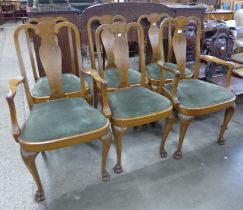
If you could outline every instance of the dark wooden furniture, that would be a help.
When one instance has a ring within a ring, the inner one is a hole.
[[[215,10],[212,11],[206,10],[205,16],[205,20],[209,20],[213,19],[218,20],[232,20],[234,15],[234,12],[229,10],[219,9]]]
[[[103,72],[103,67],[101,41],[102,32],[108,31],[111,33],[109,37],[102,37],[108,41],[113,40],[110,47],[114,63],[119,72],[119,80],[117,88],[107,96],[107,93],[103,92],[102,93],[103,102],[108,96],[109,104],[107,104],[107,108],[110,112],[110,119],[114,138],[115,137],[117,153],[117,163],[114,168],[114,173],[121,173],[122,171],[121,157],[122,143],[122,139],[128,127],[133,127],[160,120],[166,118],[166,123],[161,142],[161,147],[162,149],[173,123],[172,105],[170,101],[165,97],[146,88],[144,48],[144,35],[142,27],[137,23],[133,22],[128,24],[124,22],[117,22],[112,24],[105,24],[100,26],[96,31],[96,43],[99,66],[99,72]],[[129,50],[127,36],[130,30],[136,30],[138,35],[139,57],[139,62],[138,66],[141,76],[139,82],[140,86],[135,87],[130,84],[128,71],[129,67]],[[166,151],[161,149],[161,157],[166,157]]]
[[[2,11],[2,8],[0,6],[0,25],[3,25],[4,23],[4,15]]]
[[[78,28],[73,24],[66,22],[57,23],[53,22],[45,22],[35,25],[27,23],[18,27],[15,32],[14,36],[17,50],[20,46],[18,39],[20,33],[30,30],[38,34],[42,42],[39,51],[40,58],[43,64],[50,88],[50,97],[48,102],[37,104],[33,104],[33,99],[27,85],[26,75],[20,77],[9,81],[10,90],[7,99],[10,111],[12,126],[12,133],[14,138],[20,145],[20,151],[22,159],[32,175],[38,188],[34,199],[38,202],[45,200],[42,184],[35,163],[36,156],[40,153],[81,143],[89,142],[95,139],[100,139],[103,145],[102,158],[102,179],[105,181],[109,180],[109,175],[106,169],[106,162],[111,142],[111,136],[109,128],[109,120],[97,110],[90,106],[83,98],[85,98],[85,86],[84,79],[82,75],[82,65],[80,39]],[[58,31],[65,27],[74,34],[78,53],[79,72],[81,91],[81,98],[66,98],[62,85],[62,74],[61,69],[62,61],[61,50],[57,44],[56,40]],[[29,116],[21,129],[18,125],[14,101],[17,85],[23,83],[30,111]],[[96,74],[93,79],[102,86],[105,92],[106,82]],[[20,68],[23,69],[23,61],[21,54],[17,53],[20,60]]]
[[[5,2],[0,2],[1,7],[2,11],[2,13],[4,16],[4,20],[11,19],[15,21],[16,23],[17,19],[16,13],[15,6],[11,1],[5,1],[7,2],[3,1]]]
[[[136,22],[139,16],[146,14],[157,13],[162,14],[160,13],[165,13],[172,17],[183,16],[188,16],[186,17],[194,16],[198,16],[203,22],[206,6],[195,6],[197,7],[192,6],[175,4],[168,4],[167,6],[163,4],[151,3],[143,3],[129,2],[127,3],[118,3],[98,4],[88,8],[82,12],[81,17],[80,25],[80,29],[86,29],[87,23],[90,18],[95,15],[98,16],[109,15],[113,16],[117,15],[121,15],[129,22]],[[84,45],[88,45],[88,35],[86,30],[81,30],[82,42]],[[129,42],[130,41],[136,40],[136,37],[130,36]]]
[[[224,144],[224,140],[223,136],[229,122],[234,112],[235,102],[235,96],[230,89],[230,81],[233,68],[233,64],[215,57],[204,55],[200,55],[200,39],[201,21],[195,17],[185,18],[187,17],[179,17],[175,18],[168,18],[164,20],[160,26],[160,49],[163,50],[163,30],[169,26],[174,28],[174,33],[172,33],[172,48],[175,55],[177,67],[176,69],[164,65],[163,56],[158,63],[161,67],[161,76],[160,89],[161,93],[171,99],[178,116],[180,123],[180,130],[178,146],[177,150],[174,155],[174,158],[178,159],[182,159],[182,146],[186,131],[193,118],[199,116],[222,110],[226,110],[224,120],[219,135],[218,142],[220,145]],[[208,62],[213,62],[220,65],[224,65],[228,68],[226,79],[226,88],[207,82],[198,79],[199,71],[201,60]],[[196,24],[196,40],[195,63],[195,68],[193,74],[193,79],[186,79],[185,71],[186,61],[186,31],[184,30],[190,21],[192,21]],[[163,75],[165,71],[171,72],[175,76],[171,84],[165,84]]]

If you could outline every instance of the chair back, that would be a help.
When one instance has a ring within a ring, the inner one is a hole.
[[[128,43],[127,34],[132,30],[136,30],[139,37],[138,39],[139,53],[139,70],[141,74],[141,80],[140,82],[141,86],[145,86],[145,71],[144,48],[144,34],[143,29],[141,25],[135,22],[128,23],[122,22],[116,22],[112,24],[104,24],[98,27],[95,34],[96,45],[98,57],[99,71],[103,73],[103,69],[102,46],[102,42],[101,35],[103,31],[108,31],[112,36],[111,52],[114,59],[114,63],[119,72],[119,76],[120,82],[117,88],[125,88],[130,86],[128,75],[129,61],[129,47]]]
[[[97,28],[102,24],[111,24],[115,22],[120,21],[126,23],[126,19],[123,16],[119,15],[114,16],[108,15],[105,15],[101,16],[95,16],[90,18],[87,23],[87,28],[89,44],[91,59],[91,67],[92,69],[96,69],[95,57],[94,42],[94,33]],[[112,68],[116,67],[114,63],[114,59],[112,51],[112,47],[114,39],[113,35],[108,31],[110,30],[103,30],[101,34],[101,38],[104,49],[105,53],[107,57],[107,63],[105,68]]]
[[[181,74],[181,78],[185,78],[185,70],[187,59],[187,46],[188,30],[187,30],[190,25],[194,25],[195,27],[195,63],[194,78],[198,78],[199,71],[200,65],[200,58],[199,60],[200,52],[200,38],[201,26],[201,22],[199,18],[193,16],[186,18],[188,17],[179,16],[181,17],[172,18],[168,18],[162,21],[160,25],[160,34],[159,38],[160,46],[160,52],[161,60],[165,62],[164,53],[164,46],[163,48],[164,42],[163,43],[164,36],[164,32],[165,30],[169,30],[169,31],[168,35],[172,37],[170,39],[168,36],[168,47],[171,48],[171,52],[173,53],[175,57],[175,61]],[[171,62],[171,57],[169,57],[173,54],[169,54],[168,57],[168,61]]]
[[[138,18],[137,22],[142,25],[144,25],[142,21],[146,21],[148,23],[149,27],[147,32],[148,36],[147,42],[150,44],[152,51],[152,58],[151,62],[153,63],[158,61],[160,58],[159,39],[159,26],[163,19],[171,17],[168,14],[164,13],[160,14],[156,13],[151,13],[153,14],[146,15],[142,15]]]
[[[77,48],[77,52],[80,81],[81,83],[81,96],[85,98],[85,85],[84,80],[81,74],[82,72],[82,60],[81,53],[80,34],[78,28],[74,25],[72,23],[66,22],[58,18],[61,22],[57,23],[57,19],[52,19],[49,21],[37,21],[37,25],[32,23],[37,20],[35,19],[30,20],[25,24],[20,26],[15,30],[14,35],[14,39],[21,75],[25,78],[24,83],[25,90],[29,106],[31,107],[33,102],[29,89],[25,67],[22,53],[21,52],[19,37],[21,32],[25,32],[26,36],[27,44],[29,50],[30,58],[34,63],[33,57],[33,53],[32,46],[30,42],[29,31],[31,31],[34,35],[39,37],[40,41],[40,46],[38,50],[40,60],[43,66],[51,91],[50,96],[50,100],[57,99],[65,97],[62,87],[62,53],[60,48],[58,44],[58,39],[57,37],[60,31],[65,28],[69,31],[69,39],[72,44],[73,42],[72,37],[74,37],[74,43]],[[21,44],[23,43],[21,39]]]

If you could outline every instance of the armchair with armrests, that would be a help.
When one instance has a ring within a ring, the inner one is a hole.
[[[160,54],[161,52],[159,48],[159,26],[162,21],[166,18],[167,18],[171,17],[169,15],[164,13],[162,14],[152,13],[154,14],[146,15],[142,15],[138,18],[137,22],[141,25],[144,20],[148,22],[149,26],[148,33],[148,42],[152,49],[152,56],[151,63],[147,64],[146,67],[147,76],[150,82],[150,86],[152,90],[157,91],[159,90],[160,78],[161,73],[160,68],[160,67],[157,63],[160,59],[161,55]],[[171,68],[177,68],[176,64],[172,63],[171,39],[170,33],[171,34],[172,32],[172,28],[168,28],[168,36],[165,40],[167,41],[168,45],[167,61],[163,64]],[[173,78],[173,74],[169,72],[165,72],[165,76],[164,74],[165,79],[164,83],[169,83],[171,82]],[[190,69],[186,68],[186,76],[190,78],[192,75],[192,71],[191,73]]]
[[[122,171],[121,157],[122,145],[122,139],[128,127],[132,127],[154,122],[166,118],[166,122],[162,138],[160,151],[161,157],[166,157],[167,153],[164,149],[164,144],[168,135],[173,122],[172,106],[170,101],[165,97],[146,88],[144,53],[144,34],[142,26],[134,22],[128,24],[124,22],[117,22],[112,24],[104,24],[98,27],[95,34],[97,52],[98,56],[99,70],[103,72],[103,65],[101,43],[102,43],[101,36],[102,32],[109,31],[113,38],[110,54],[111,53],[114,60],[113,61],[118,70],[119,80],[117,88],[108,94],[108,99],[109,103],[106,110],[110,110],[110,118],[113,135],[116,143],[117,157],[117,163],[114,168],[114,173],[121,173]],[[132,86],[128,69],[129,69],[129,50],[127,36],[130,30],[136,30],[138,34],[139,58],[139,67],[141,75],[138,86]],[[106,95],[102,93],[102,98],[106,97]]]
[[[115,90],[119,85],[119,71],[115,62],[114,61],[114,56],[112,50],[113,50],[112,45],[113,47],[114,38],[113,34],[108,31],[110,30],[102,30],[101,34],[103,53],[103,62],[104,68],[99,69],[100,76],[107,81],[108,92]],[[89,43],[90,52],[91,56],[91,68],[96,70],[96,54],[94,46],[94,35],[93,31],[101,24],[111,24],[115,22],[122,22],[126,23],[126,19],[120,15],[113,16],[109,15],[105,15],[103,16],[96,16],[92,17],[88,20],[87,27]],[[128,68],[129,81],[132,86],[139,86],[141,75],[138,71]],[[98,98],[101,94],[99,86],[94,86],[94,102],[95,108],[97,105]],[[104,53],[106,56],[107,61],[105,64]],[[146,84],[148,84],[148,81],[146,77]]]
[[[170,98],[178,115],[180,126],[180,130],[178,146],[177,150],[174,154],[174,158],[178,159],[182,159],[182,146],[186,131],[193,118],[222,110],[226,110],[224,120],[219,135],[218,142],[220,145],[224,144],[224,140],[223,136],[229,122],[234,113],[235,101],[235,96],[230,89],[230,81],[233,68],[233,64],[222,60],[218,58],[206,55],[200,55],[200,37],[201,21],[196,17],[192,17],[188,18],[184,17],[179,17],[175,18],[168,18],[163,21],[160,26],[160,39],[163,40],[163,31],[169,25],[176,29],[172,35],[172,46],[175,56],[178,69],[170,68],[164,64],[163,56],[162,58],[157,64],[160,65],[162,74],[160,85],[160,90],[162,94]],[[201,60],[208,62],[214,62],[218,64],[226,66],[228,68],[226,80],[226,88],[213,84],[198,79],[199,71]],[[196,26],[196,44],[195,67],[193,79],[187,79],[185,74],[186,52],[186,41],[185,26],[191,21],[195,22]],[[169,84],[164,84],[163,72],[170,71],[174,76],[173,82]],[[160,48],[163,52],[163,43],[160,41]]]
[[[36,43],[40,43],[40,39],[39,35],[34,34],[31,38],[31,29],[25,29],[25,34],[27,46],[28,47],[29,59],[31,64],[34,80],[35,82],[30,94],[32,95],[34,103],[39,103],[48,101],[50,96],[50,87],[48,82],[48,78],[45,76],[40,77],[38,73],[38,68],[36,65],[38,57],[34,52],[37,51],[39,46],[33,46],[32,38],[35,39]],[[69,46],[72,71],[72,73],[63,73],[62,76],[63,91],[67,97],[81,97],[80,83],[80,79],[77,75],[78,70],[77,63],[77,51],[75,51],[73,40],[74,38],[71,32],[70,28],[66,29],[62,29],[60,33],[67,31],[68,41],[67,46]],[[44,17],[39,19],[35,18],[32,18],[26,21],[26,24],[38,25],[47,22],[59,23],[62,22],[68,22],[66,18],[60,17]],[[20,56],[22,56],[21,52],[21,46],[15,50],[17,51],[21,75],[25,77],[26,83],[29,87],[27,76],[26,78],[26,73],[25,66],[21,64],[21,60]],[[85,80],[85,97],[87,101],[91,104],[93,99],[92,97],[90,88],[87,82]],[[43,68],[43,64],[40,62],[42,65]],[[58,35],[57,39],[58,41]]]
[[[44,67],[50,89],[50,94],[47,101],[39,104],[33,104],[33,98],[27,85],[26,74],[20,77],[9,81],[10,91],[6,98],[9,106],[12,125],[12,133],[14,138],[20,145],[20,151],[23,161],[32,175],[36,183],[38,189],[35,195],[35,200],[39,202],[45,199],[42,185],[35,162],[36,156],[40,153],[81,143],[90,142],[91,140],[100,139],[103,144],[102,159],[102,179],[105,181],[109,179],[109,175],[106,169],[106,162],[111,142],[111,136],[109,128],[109,120],[101,113],[89,105],[85,100],[85,82],[83,76],[83,72],[81,56],[80,38],[79,31],[75,25],[67,22],[56,23],[52,21],[50,22],[44,22],[34,25],[29,23],[19,26],[14,33],[15,44],[17,49],[20,47],[19,36],[21,32],[30,30],[37,34],[41,40],[41,44],[39,50],[40,58]],[[64,92],[61,68],[62,58],[60,49],[56,41],[58,32],[65,27],[75,35],[75,45],[77,46],[79,74],[80,78],[80,91],[81,93],[79,98],[67,98]],[[29,115],[22,128],[18,125],[14,98],[17,86],[22,83],[24,87],[30,112]],[[94,76],[95,81],[101,85],[105,92],[106,82],[97,75]],[[23,59],[20,53],[17,54],[20,62],[20,68],[23,68]]]

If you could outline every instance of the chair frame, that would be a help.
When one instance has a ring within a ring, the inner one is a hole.
[[[163,52],[163,44],[161,40],[163,40],[163,31],[166,26],[170,23],[175,25],[175,31],[177,31],[172,40],[172,43],[174,50],[178,68],[178,70],[170,68],[164,66],[164,60],[157,61],[161,68],[160,92],[167,97],[170,98],[173,103],[175,110],[177,111],[180,124],[180,128],[179,141],[178,145],[177,150],[174,154],[174,158],[178,159],[182,159],[182,146],[186,131],[189,125],[196,116],[199,116],[226,109],[223,124],[222,124],[218,140],[218,144],[222,145],[224,144],[224,140],[223,136],[229,122],[233,115],[235,106],[235,97],[227,102],[201,108],[203,109],[195,108],[187,108],[182,106],[178,100],[177,95],[177,88],[181,79],[186,79],[184,73],[186,57],[185,53],[186,45],[186,38],[183,32],[185,25],[191,21],[195,22],[197,27],[196,34],[196,42],[195,69],[193,79],[198,79],[199,72],[201,60],[208,62],[213,62],[228,67],[226,78],[226,88],[230,89],[230,85],[231,76],[233,69],[233,64],[215,57],[206,55],[200,55],[200,37],[201,21],[196,17],[179,17],[175,18],[168,18],[163,21],[160,26],[160,48]],[[175,75],[172,84],[172,89],[171,93],[164,88],[164,80],[163,75],[164,71],[169,71]],[[163,59],[163,56],[160,57]]]
[[[36,61],[32,44],[32,40],[31,29],[25,30],[25,31],[27,47],[29,52],[29,57],[35,82],[40,78],[38,74],[38,69],[36,65]],[[30,19],[26,21],[26,24],[38,25],[38,24],[46,22],[51,22],[56,23],[67,22],[69,21],[65,18],[61,17],[44,17],[40,18],[30,18]],[[76,69],[75,56],[75,52],[73,42],[73,37],[72,32],[70,28],[68,28],[68,37],[70,49],[72,74],[75,75],[79,75],[77,67]],[[26,72],[19,45],[16,48],[17,55],[21,74],[27,81]],[[40,103],[45,102],[49,100],[49,96],[45,96],[41,97],[32,95],[33,101],[35,103]],[[85,91],[85,97],[89,104],[92,104],[93,99],[90,88],[86,88]],[[80,91],[73,91],[75,92],[69,92],[64,94],[68,97],[80,97],[81,95]],[[17,45],[16,41],[19,39],[15,39],[15,46]],[[28,82],[26,85],[28,86]]]
[[[109,175],[106,169],[106,162],[109,150],[112,140],[109,126],[110,126],[108,118],[105,125],[99,129],[68,137],[40,142],[30,142],[20,138],[21,130],[18,124],[14,98],[16,94],[16,89],[18,85],[23,84],[24,86],[30,112],[33,106],[33,97],[31,96],[26,78],[25,71],[21,72],[25,74],[20,77],[9,81],[10,90],[6,98],[9,106],[12,126],[12,134],[16,142],[20,144],[20,151],[23,161],[32,175],[37,185],[37,190],[35,196],[35,200],[38,202],[45,200],[42,184],[36,167],[35,160],[36,156],[40,153],[44,154],[45,151],[48,151],[82,143],[88,142],[95,139],[100,139],[103,145],[102,158],[102,167],[101,172],[103,181],[109,180]],[[61,79],[62,72],[61,71],[61,51],[55,39],[60,29],[69,27],[75,36],[76,40],[75,44],[77,47],[78,63],[81,86],[81,97],[85,99],[85,91],[81,53],[80,34],[76,26],[71,23],[65,22],[58,23],[50,22],[44,22],[37,25],[27,24],[22,25],[17,28],[14,34],[15,43],[17,48],[19,48],[18,34],[22,31],[26,31],[31,30],[38,34],[42,39],[40,50],[40,57],[43,62],[44,67],[51,90],[50,100],[62,99],[68,97],[63,93]],[[87,71],[102,88],[103,93],[106,91],[106,82],[91,70]],[[56,55],[56,59],[54,61],[49,55],[50,51]],[[23,61],[20,53],[19,55],[19,61]],[[23,64],[19,66],[23,68]]]
[[[93,69],[97,69],[95,61],[96,61],[95,57],[94,42],[94,38],[92,32],[92,24],[96,22],[98,22],[102,25],[103,24],[110,24],[114,23],[118,21],[122,22],[127,23],[126,19],[123,16],[119,15],[111,16],[113,15],[105,15],[101,16],[96,16],[92,17],[88,20],[87,27],[88,36],[90,52],[91,56],[91,68]],[[112,41],[110,40],[114,40],[114,38],[112,34],[107,30],[103,30],[101,34],[102,43],[103,59],[103,68],[99,70],[100,75],[104,80],[104,74],[106,67],[107,69],[112,68],[116,68],[116,64],[114,63],[114,59],[112,51]],[[94,86],[94,106],[97,107],[98,99],[100,97],[101,97],[100,91],[100,87],[96,86]],[[117,89],[115,88],[109,88],[108,86],[108,92],[112,92],[113,91]],[[104,54],[106,54],[107,59],[107,63],[105,66]],[[131,86],[137,86],[140,84],[134,84]],[[150,81],[146,81],[146,85],[148,82]]]
[[[161,58],[164,54],[159,47],[159,36],[160,30],[159,25],[159,23],[163,22],[160,20],[163,18],[170,18],[169,14],[163,13],[161,14],[155,13],[147,15],[142,15],[138,18],[137,23],[141,24],[141,21],[145,19],[149,22],[148,39],[150,43],[152,50],[152,58],[151,63],[157,63]],[[167,60],[170,64],[172,61],[172,46],[171,42],[172,42],[171,36],[172,32],[171,27],[168,27],[168,56]],[[150,82],[150,85],[151,89],[157,92],[159,91],[160,80],[153,79],[151,78],[147,75],[148,78]],[[167,79],[163,82],[167,83],[171,83],[173,79]],[[192,78],[192,74],[188,76],[188,78]]]
[[[138,41],[139,47],[139,65],[140,69],[141,77],[140,87],[146,87],[145,67],[144,56],[144,34],[143,29],[141,25],[135,22],[127,23],[117,22],[112,24],[104,24],[98,27],[96,31],[95,36],[98,57],[99,69],[101,73],[103,70],[103,66],[101,42],[101,34],[103,30],[110,30],[114,35],[115,39],[113,45],[113,54],[115,59],[116,65],[119,70],[120,74],[120,83],[118,87],[115,91],[126,88],[133,88],[135,87],[129,84],[128,77],[129,51],[128,46],[127,35],[128,31],[132,28],[137,30],[139,37]],[[160,149],[160,153],[162,158],[167,156],[164,146],[166,139],[173,124],[174,120],[174,116],[172,110],[172,105],[169,109],[159,112],[138,117],[130,118],[124,118],[120,119],[115,117],[111,115],[109,104],[103,104],[110,113],[110,117],[112,132],[115,139],[116,144],[117,158],[117,163],[113,169],[115,173],[120,173],[123,171],[121,161],[122,139],[128,127],[132,127],[141,125],[160,120],[163,118],[166,118],[166,122],[164,130],[162,137]],[[102,97],[106,99],[109,97],[102,93]]]

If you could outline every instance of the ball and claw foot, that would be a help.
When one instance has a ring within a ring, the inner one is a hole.
[[[109,181],[110,180],[110,176],[108,172],[106,172],[102,174],[102,181],[105,182]]]
[[[220,145],[224,145],[225,143],[224,139],[218,139],[218,144]]]
[[[113,169],[115,173],[119,174],[123,172],[122,166],[117,164],[116,166],[115,164],[115,167]]]
[[[166,150],[161,150],[160,152],[161,158],[166,158],[167,157],[167,153]]]
[[[178,160],[182,159],[182,152],[180,152],[176,151],[173,156],[174,158]]]
[[[35,201],[37,202],[41,202],[45,200],[44,192],[42,191],[37,191],[35,195]]]

